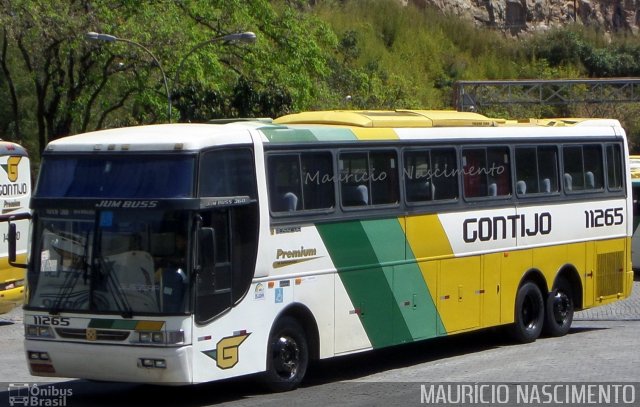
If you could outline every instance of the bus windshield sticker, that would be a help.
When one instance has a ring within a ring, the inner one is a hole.
[[[113,224],[113,212],[111,211],[105,211],[100,213],[100,226],[103,227],[111,227]]]

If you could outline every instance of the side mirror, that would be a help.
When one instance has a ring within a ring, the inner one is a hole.
[[[8,262],[11,266],[19,268],[27,268],[27,264],[16,263],[17,253],[17,242],[18,238],[17,225],[11,222],[11,219],[9,219],[8,224]]]

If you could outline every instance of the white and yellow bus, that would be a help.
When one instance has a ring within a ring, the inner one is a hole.
[[[631,199],[626,135],[616,120],[565,119],[516,122],[492,119],[473,113],[403,110],[310,112],[291,115],[268,122],[157,125],[99,131],[55,140],[46,147],[32,203],[33,227],[24,320],[26,357],[32,374],[116,381],[174,384],[199,383],[260,372],[273,390],[289,390],[301,383],[309,361],[503,325],[518,342],[532,342],[543,333],[559,337],[569,331],[574,311],[609,303],[629,296],[632,287],[631,250]]]
[[[640,270],[640,227],[639,229],[640,221],[640,155],[630,155],[630,164],[629,169],[630,171],[633,205],[632,213],[633,211],[632,258],[632,265],[634,270]]]
[[[1,208],[0,218],[2,238],[0,246],[0,314],[5,313],[23,303],[25,272],[24,267],[20,267],[26,260],[29,218],[29,202],[31,191],[31,181],[30,164],[27,152],[22,146],[11,142],[0,140],[0,200]],[[14,223],[16,230],[15,240],[16,247],[11,250],[18,257],[14,259],[9,259],[8,230],[6,224],[10,219]]]

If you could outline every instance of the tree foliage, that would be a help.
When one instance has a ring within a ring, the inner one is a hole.
[[[640,47],[634,39],[613,37],[608,43],[601,34],[573,27],[533,35],[524,39],[507,38],[492,30],[482,30],[454,16],[443,16],[434,10],[404,7],[396,0],[197,0],[166,1],[104,0],[70,0],[62,3],[45,0],[0,0],[0,96],[6,102],[0,106],[0,137],[24,143],[36,160],[48,141],[67,135],[104,128],[171,121],[202,122],[215,118],[270,117],[307,109],[341,109],[450,108],[455,81],[473,79],[511,79],[637,76],[640,71]],[[255,44],[225,43],[219,39],[228,33],[254,31],[258,37]],[[543,107],[516,113],[525,116],[582,113],[578,110]],[[107,33],[120,39],[113,42],[87,41],[86,32]],[[624,110],[629,129],[640,129],[634,106]]]

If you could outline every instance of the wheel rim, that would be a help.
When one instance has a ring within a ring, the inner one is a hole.
[[[290,379],[296,376],[300,362],[300,350],[298,344],[293,338],[286,336],[280,336],[278,340],[274,344],[273,362],[275,370],[279,376],[285,379]]]
[[[540,306],[539,304],[532,295],[527,295],[524,299],[522,309],[522,321],[525,327],[530,330],[536,329],[539,320],[540,312]]]
[[[554,295],[553,306],[553,315],[555,320],[558,325],[564,325],[568,320],[571,314],[572,309],[572,305],[569,297],[565,292],[559,291]]]

